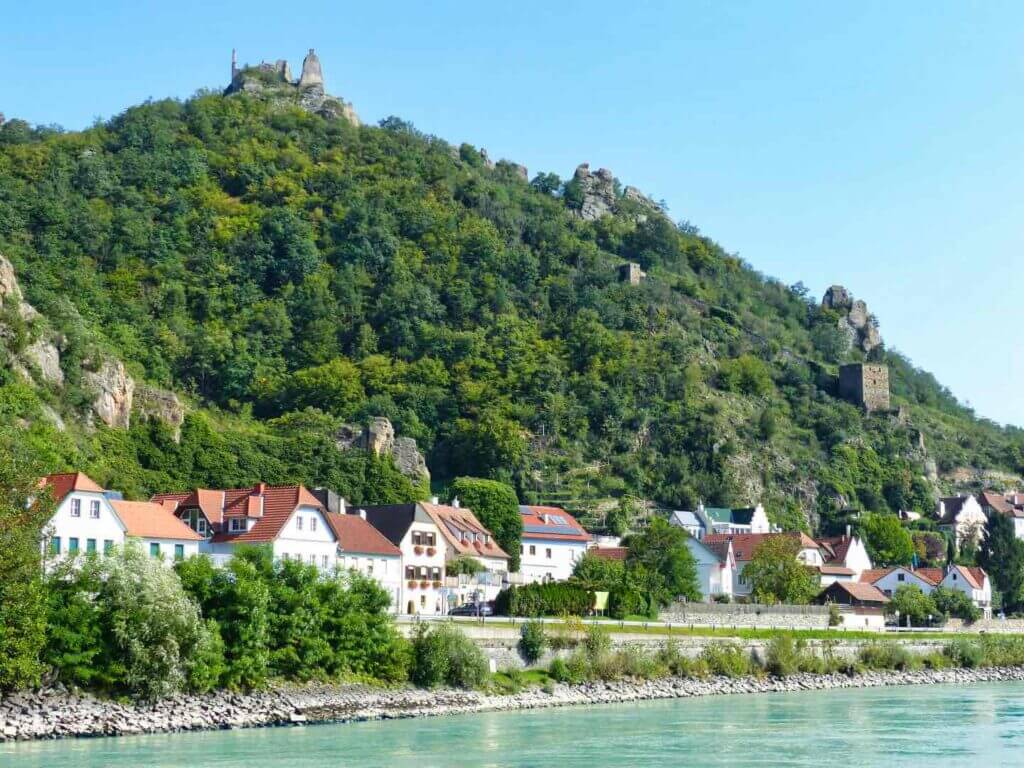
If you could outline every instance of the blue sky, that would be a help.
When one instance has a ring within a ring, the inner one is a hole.
[[[330,91],[351,101],[367,123],[395,113],[452,142],[469,141],[501,157],[567,176],[580,161],[610,168],[624,181],[668,202],[672,216],[687,219],[759,270],[788,282],[803,281],[818,296],[833,281],[847,285],[879,318],[884,339],[937,377],[985,417],[1024,426],[1024,354],[1017,299],[1024,294],[1024,4],[993,2],[647,2],[386,3],[302,2],[51,2],[8,6],[0,33],[0,111],[31,121],[80,128],[147,98],[186,97],[199,88],[226,85],[232,46],[243,62],[287,57],[296,72],[308,47],[318,49]]]

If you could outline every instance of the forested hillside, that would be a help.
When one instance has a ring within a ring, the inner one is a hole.
[[[334,446],[339,425],[385,415],[424,452],[437,485],[461,474],[508,480],[523,500],[564,503],[599,523],[608,508],[764,502],[775,520],[791,525],[838,526],[842,509],[927,508],[958,466],[1024,473],[1024,434],[979,419],[909,360],[880,346],[870,356],[890,365],[893,397],[905,415],[869,415],[836,398],[836,364],[863,356],[837,339],[836,316],[803,290],[763,276],[687,224],[679,224],[625,196],[612,214],[590,222],[576,215],[580,190],[547,173],[526,182],[509,162],[491,168],[473,146],[454,147],[392,117],[380,127],[359,127],[244,95],[208,95],[145,104],[79,133],[9,122],[0,127],[0,251],[13,265],[26,298],[41,316],[24,320],[4,305],[5,366],[0,377],[0,419],[17,448],[34,454],[46,470],[81,468],[103,484],[137,495],[185,487],[295,481],[331,485],[355,501],[397,501],[423,493],[385,461]],[[189,404],[179,441],[159,420],[134,419],[126,431],[87,419],[88,387],[82,376],[107,354],[124,361],[133,379],[176,392]],[[61,383],[11,363],[41,333],[51,334],[60,350]],[[619,281],[618,266],[637,261],[649,276],[637,286]],[[929,460],[939,469],[938,482],[926,478]]]

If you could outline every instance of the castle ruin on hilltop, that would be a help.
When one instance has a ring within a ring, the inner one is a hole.
[[[352,106],[343,100],[326,93],[321,63],[314,49],[310,48],[303,60],[301,74],[297,80],[293,79],[287,60],[279,59],[272,63],[263,61],[256,65],[245,64],[239,68],[236,49],[232,49],[231,62],[231,81],[224,94],[246,93],[268,97],[275,102],[293,102],[307,111],[329,118],[342,117],[359,126],[359,120]]]

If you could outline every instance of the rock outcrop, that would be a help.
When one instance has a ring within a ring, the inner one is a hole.
[[[246,93],[266,99],[272,103],[284,105],[296,105],[309,112],[330,119],[344,119],[358,126],[360,121],[352,105],[337,97],[327,94],[321,64],[314,50],[310,49],[304,60],[301,75],[297,81],[293,81],[287,61],[278,59],[275,63],[263,62],[254,66],[246,65],[240,68],[232,60],[232,79],[224,94]]]
[[[621,196],[616,195],[614,174],[606,168],[601,168],[595,173],[590,173],[589,163],[583,163],[576,168],[573,181],[579,188],[579,193],[572,202],[578,215],[584,220],[592,221],[621,210],[624,202],[640,207],[642,212],[636,215],[637,220],[642,221],[646,220],[648,214],[663,214],[660,206],[633,186],[626,186]],[[630,209],[635,212],[635,207]]]
[[[4,256],[0,255],[0,308],[11,309],[22,322],[33,326],[30,330],[36,337],[22,349],[16,359],[12,360],[12,366],[25,379],[30,381],[34,379],[29,367],[34,368],[43,381],[61,386],[64,382],[64,375],[60,365],[61,360],[59,346],[64,342],[38,321],[42,317],[24,298],[13,265]],[[0,321],[0,340],[11,338],[12,330]]]
[[[186,411],[184,406],[175,393],[160,388],[142,384],[136,388],[134,396],[134,409],[139,416],[145,419],[156,419],[162,421],[171,427],[175,442],[179,442]]]
[[[852,294],[842,285],[833,285],[828,288],[822,300],[822,307],[839,313],[838,328],[846,335],[850,347],[856,347],[866,353],[881,345],[882,341],[876,319],[869,313],[866,303],[861,300],[855,300]]]
[[[134,380],[128,375],[122,362],[112,358],[105,358],[96,371],[85,370],[82,377],[83,383],[95,394],[91,405],[93,414],[109,427],[119,429],[129,429],[135,386]]]
[[[382,417],[373,417],[365,428],[358,425],[343,425],[335,436],[336,445],[341,450],[358,449],[367,451],[378,457],[390,455],[401,473],[416,482],[429,481],[430,474],[423,456],[418,449],[415,439],[407,437],[396,437],[394,428],[389,419]]]

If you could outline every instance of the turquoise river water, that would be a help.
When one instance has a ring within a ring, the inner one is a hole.
[[[311,768],[383,766],[390,768],[430,768],[436,766],[556,766],[560,768],[621,766],[812,766],[816,768],[848,768],[854,766],[914,766],[920,768],[947,766],[1024,766],[1024,682],[965,686],[928,686],[693,699],[394,721],[0,745],[0,765],[4,768],[270,768]]]

